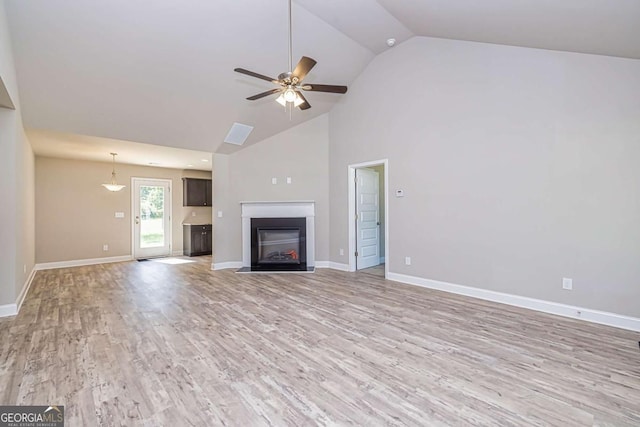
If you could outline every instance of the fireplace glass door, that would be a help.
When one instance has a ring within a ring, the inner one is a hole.
[[[258,264],[300,264],[300,228],[257,228],[258,246]]]

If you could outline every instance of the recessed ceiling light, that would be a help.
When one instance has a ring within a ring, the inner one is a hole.
[[[210,160],[206,159],[201,159],[202,162],[207,162]]]
[[[161,163],[155,162],[149,162],[148,164],[153,166],[158,165]]]
[[[394,38],[388,38],[386,42],[389,47],[393,47],[395,45],[396,41],[396,39]]]
[[[187,167],[193,167],[193,165],[192,164],[188,164]]]

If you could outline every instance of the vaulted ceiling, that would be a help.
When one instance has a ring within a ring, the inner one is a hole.
[[[213,152],[229,153],[239,148],[222,142],[234,121],[256,127],[246,142],[247,146],[328,111],[343,95],[306,93],[312,108],[305,111],[294,110],[291,118],[272,97],[252,102],[245,97],[273,88],[270,83],[232,72],[237,66],[275,77],[287,69],[287,0],[113,0],[98,3],[74,0],[6,0],[25,126],[40,130],[33,135],[54,131]],[[293,10],[293,62],[306,54],[319,62],[306,79],[308,83],[350,84],[376,55],[389,49],[385,41],[393,36],[398,43],[417,35],[618,56],[640,59],[640,0],[295,0]]]

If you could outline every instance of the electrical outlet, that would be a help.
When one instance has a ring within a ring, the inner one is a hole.
[[[411,265],[411,257],[405,257],[405,265]]]
[[[562,285],[563,289],[568,290],[572,290],[572,279],[570,278],[563,278],[562,281]]]
[[[342,248],[339,249],[339,253],[342,257],[344,254],[344,249]]]
[[[217,214],[218,218],[222,218],[223,217],[223,213],[222,211],[218,211]]]
[[[291,184],[292,182],[292,178],[290,177],[286,177],[286,182],[287,184]]]
[[[109,248],[108,244],[104,244],[103,247],[103,251],[105,251],[105,252],[109,250]]]

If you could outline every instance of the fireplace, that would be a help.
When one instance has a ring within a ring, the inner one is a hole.
[[[240,201],[242,220],[242,259],[241,268],[236,271],[240,273],[265,272],[313,272],[315,268],[315,202],[311,200],[300,200],[296,201]],[[258,264],[258,243],[257,224],[264,228],[273,227],[300,228],[300,246],[298,255],[299,261],[293,262],[272,264],[264,263]],[[214,264],[214,269],[236,268],[235,262]],[[277,224],[265,222],[276,220]]]
[[[251,218],[251,271],[307,271],[306,230],[306,218],[290,218]]]

